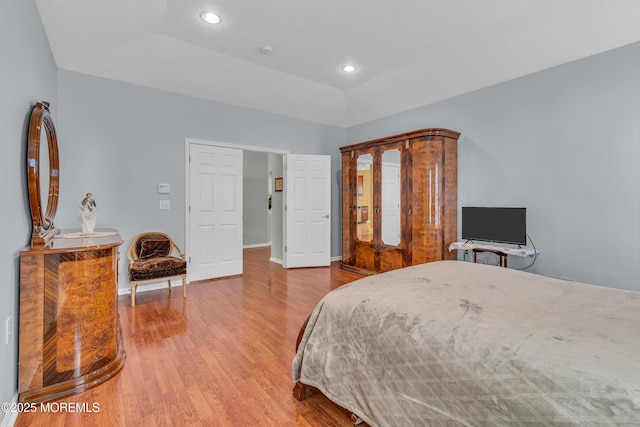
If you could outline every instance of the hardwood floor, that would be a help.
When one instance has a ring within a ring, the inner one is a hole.
[[[300,403],[292,397],[291,365],[299,328],[321,298],[332,289],[361,277],[357,274],[340,269],[337,262],[326,268],[284,269],[279,265],[268,261],[270,248],[245,249],[244,276],[189,284],[186,300],[179,288],[170,295],[166,289],[138,293],[135,308],[131,308],[128,294],[119,298],[119,308],[126,355],[125,366],[116,377],[87,392],[57,401],[50,411],[20,414],[15,426],[286,426],[348,426],[353,424],[346,414],[319,393]],[[83,412],[53,411],[66,403]]]

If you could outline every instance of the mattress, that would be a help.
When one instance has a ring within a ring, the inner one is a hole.
[[[562,425],[603,426],[640,425],[640,293],[559,280],[521,271],[458,261],[442,261],[409,267],[364,278],[330,292],[313,311],[293,363],[293,380],[317,388],[335,403],[349,410],[373,426],[553,426]]]

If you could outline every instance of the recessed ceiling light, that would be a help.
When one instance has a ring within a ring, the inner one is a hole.
[[[201,19],[202,19],[206,22],[212,24],[217,24],[221,22],[221,20],[220,16],[214,13],[209,11],[206,11],[201,13]]]
[[[353,65],[345,65],[341,68],[343,72],[350,73],[351,73],[357,70],[357,67]]]

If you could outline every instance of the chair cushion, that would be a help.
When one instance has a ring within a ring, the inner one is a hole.
[[[187,268],[186,261],[175,257],[160,257],[158,258],[154,258],[138,260],[135,261],[129,265],[129,281],[138,281],[154,279],[161,279],[165,277],[182,275],[186,274]]]
[[[161,257],[165,257],[169,256],[171,248],[171,244],[169,240],[162,238],[147,238],[145,239],[141,239],[139,248],[138,257],[140,259],[147,259]]]

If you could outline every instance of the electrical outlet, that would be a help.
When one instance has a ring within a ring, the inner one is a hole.
[[[160,209],[163,210],[167,210],[171,209],[170,200],[160,200]]]
[[[10,315],[6,320],[5,325],[6,323],[6,337],[5,344],[9,344],[11,338],[12,332],[12,319]]]

